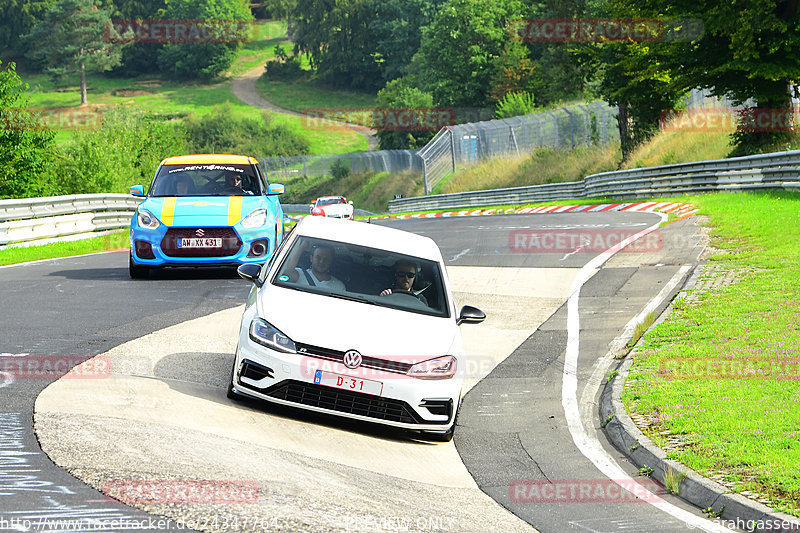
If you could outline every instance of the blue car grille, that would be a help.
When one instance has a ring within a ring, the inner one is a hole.
[[[232,228],[193,228],[170,228],[166,233],[161,242],[161,249],[164,254],[171,257],[228,257],[238,254],[243,243]],[[179,239],[196,238],[200,236],[207,238],[222,238],[222,244],[221,248],[184,248],[178,246]],[[202,230],[202,235],[198,235],[199,230]]]

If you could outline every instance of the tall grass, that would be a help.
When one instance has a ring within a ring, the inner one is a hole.
[[[572,150],[545,148],[538,149],[532,155],[506,158],[494,158],[459,170],[437,189],[437,192],[446,193],[562,182],[577,181],[592,173],[614,170],[619,158],[619,145],[608,145],[603,147],[583,147]]]

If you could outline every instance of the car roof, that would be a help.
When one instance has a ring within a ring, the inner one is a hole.
[[[322,196],[324,197],[319,197],[318,196],[317,201],[321,200],[334,199],[345,199],[345,197],[343,196]]]
[[[436,261],[442,262],[441,252],[435,242],[430,238],[405,231],[369,223],[320,217],[307,216],[300,221],[293,231],[294,234],[371,247]]]
[[[192,155],[185,155],[169,157],[165,159],[160,163],[163,165],[194,164],[250,164],[254,165],[258,162],[252,157],[243,155],[223,154],[194,154]]]

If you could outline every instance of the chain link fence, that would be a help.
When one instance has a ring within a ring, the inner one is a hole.
[[[333,166],[345,166],[352,172],[396,172],[411,171],[421,173],[425,176],[425,191],[427,195],[440,180],[458,168],[491,157],[526,154],[540,147],[573,148],[579,145],[602,144],[618,140],[618,130],[616,122],[616,109],[602,102],[590,103],[506,119],[461,124],[444,128],[421,150],[389,150],[306,156],[258,158],[271,182],[296,176],[318,176],[330,174]]]
[[[263,158],[258,158],[269,180],[277,182],[288,177],[303,176],[315,176],[330,175],[333,166],[345,166],[352,172],[357,173],[370,171],[379,172],[396,172],[407,171],[423,172],[423,162],[414,150],[381,150],[383,151],[359,152],[306,156],[295,156]]]
[[[425,194],[429,194],[441,180],[461,167],[492,157],[527,154],[540,147],[565,148],[574,148],[580,145],[603,144],[620,140],[616,119],[617,109],[602,102],[595,102],[590,104],[578,105],[505,119],[455,125],[444,128],[419,152],[424,164]]]

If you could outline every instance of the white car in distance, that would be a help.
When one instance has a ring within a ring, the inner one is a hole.
[[[353,220],[354,216],[353,201],[347,201],[345,197],[341,196],[327,196],[318,198],[314,203],[310,204],[311,212],[312,216],[321,216],[333,218],[341,218]]]
[[[468,305],[457,311],[442,256],[433,240],[416,234],[367,223],[350,223],[318,217],[307,217],[300,221],[278,253],[265,265],[242,265],[239,274],[254,283],[243,314],[228,396],[232,398],[250,397],[313,411],[402,428],[431,440],[452,440],[466,366],[466,358],[459,325],[484,321],[485,313]]]

